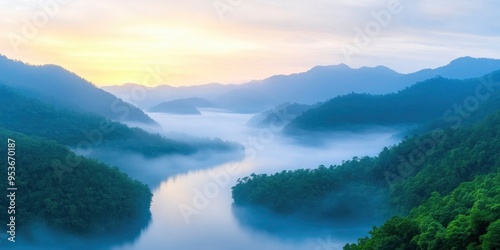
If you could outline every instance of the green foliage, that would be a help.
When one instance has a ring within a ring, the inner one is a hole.
[[[394,217],[379,228],[375,228],[370,232],[371,238],[360,239],[357,244],[346,245],[345,249],[492,249],[487,247],[498,245],[498,224],[492,224],[500,218],[500,110],[473,126],[459,129],[435,130],[422,135],[404,139],[399,145],[384,149],[377,157],[355,158],[338,166],[323,167],[313,170],[284,171],[273,175],[252,175],[239,180],[233,188],[233,198],[236,205],[254,205],[266,208],[277,213],[298,213],[311,210],[317,216],[331,215],[355,220],[363,208],[365,214],[378,213],[382,210],[390,213],[409,214],[408,217]],[[387,194],[390,202],[376,206],[364,202],[379,197],[382,202]],[[339,208],[337,204],[348,204]],[[348,190],[348,195],[344,194],[343,190]]]
[[[454,80],[439,77],[421,82],[396,93],[382,95],[360,94],[353,93],[334,98],[315,108],[309,110],[291,122],[285,129],[288,133],[294,133],[303,130],[307,131],[328,130],[356,130],[375,125],[388,126],[418,124],[423,124],[442,117],[445,112],[456,104],[462,104],[467,97],[476,96],[478,92],[483,95],[491,91],[491,87],[482,86],[484,79],[494,82],[500,80],[500,70],[480,79]]]
[[[226,150],[232,149],[234,145],[215,140],[201,140],[200,144],[194,145],[168,139],[158,134],[152,134],[137,128],[131,128],[127,126],[93,114],[84,114],[56,108],[36,100],[25,97],[4,86],[0,85],[0,127],[26,134],[44,137],[65,145],[71,146],[86,152],[98,148],[118,150],[140,153],[147,157],[156,157],[167,154],[191,154],[202,148]]]
[[[416,175],[410,177],[404,181],[394,184],[391,188],[394,205],[399,207],[404,213],[419,205],[430,196],[432,192],[438,191],[442,194],[446,194],[450,192],[462,182],[472,180],[475,176],[496,171],[500,168],[500,112],[497,113],[472,128],[455,130],[448,130],[441,141],[432,151],[427,153],[421,168]]]
[[[265,207],[279,213],[293,213],[305,208],[319,214],[326,214],[344,216],[352,212],[352,218],[368,205],[367,201],[377,198],[383,200],[387,195],[392,202],[372,211],[380,214],[381,210],[397,211],[404,214],[428,199],[432,193],[437,191],[444,195],[449,193],[463,182],[472,180],[476,176],[496,171],[500,166],[500,111],[473,127],[456,130],[436,131],[403,140],[399,145],[385,149],[376,157],[355,158],[338,166],[322,167],[312,170],[285,171],[271,175],[252,175],[239,180],[232,190],[235,205],[255,205]],[[330,202],[325,204],[325,199]]]
[[[488,226],[486,234],[482,236],[481,240],[482,242],[482,248],[483,250],[494,249],[500,249],[500,219],[498,219],[494,222],[493,222]]]
[[[367,171],[374,162],[374,158],[366,157],[361,159],[357,158],[346,162],[341,166],[320,166],[317,170],[301,169],[293,171],[285,171],[271,175],[253,175],[238,180],[237,185],[232,188],[233,199],[237,205],[254,205],[268,208],[275,212],[283,214],[298,213],[304,213],[318,217],[326,217],[340,219],[346,219],[360,217],[364,214],[369,215],[363,209],[372,205],[373,198],[385,199],[387,193],[376,182]],[[371,199],[365,199],[368,194]]]
[[[452,249],[498,249],[500,245],[500,172],[477,177],[472,181],[463,183],[450,194],[443,197],[436,193],[422,205],[412,210],[407,218],[394,217],[385,222],[380,228],[374,228],[370,233],[371,237],[358,240],[358,244],[347,245],[343,249],[424,249],[429,250]],[[405,227],[401,226],[400,220],[405,220]]]
[[[2,72],[0,75],[0,82],[13,88],[18,88],[31,97],[57,107],[66,107],[79,112],[91,112],[114,120],[138,122],[152,125],[157,124],[141,110],[134,106],[124,102],[111,94],[95,86],[91,83],[75,74],[66,70],[59,66],[53,65],[34,66],[18,61],[11,60],[0,54],[0,68]]]
[[[7,138],[15,140],[16,151],[16,165],[15,181],[17,189],[16,206],[16,227],[23,228],[34,222],[42,222],[51,227],[73,233],[82,234],[104,233],[108,230],[116,230],[128,226],[131,221],[148,215],[152,196],[151,192],[147,186],[132,179],[117,169],[93,160],[77,156],[65,147],[55,142],[37,137],[30,137],[0,128],[0,138],[2,142],[7,142]],[[53,162],[64,162],[67,157],[80,160],[80,164],[61,173],[54,167]],[[0,176],[7,176],[7,161],[0,161]],[[1,181],[0,185],[1,195],[6,196],[7,181]],[[0,206],[0,211],[7,211],[8,203],[2,202]],[[7,146],[6,144],[0,148],[0,154],[6,156]],[[0,224],[6,225],[6,216],[1,216]]]

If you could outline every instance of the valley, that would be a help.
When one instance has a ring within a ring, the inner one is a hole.
[[[16,85],[13,77],[0,87],[1,137],[16,140],[16,176],[22,195],[16,193],[16,245],[26,247],[53,246],[68,248],[84,243],[97,248],[123,250],[153,249],[157,246],[178,249],[196,249],[207,245],[219,249],[360,249],[387,246],[409,248],[475,247],[495,245],[497,189],[477,193],[476,189],[494,182],[498,176],[498,112],[500,108],[499,71],[492,71],[476,78],[460,79],[433,77],[389,93],[370,93],[369,88],[355,93],[336,92],[314,102],[296,103],[299,94],[290,94],[291,98],[255,106],[248,103],[250,99],[233,96],[232,104],[219,101],[235,89],[209,100],[195,95],[197,91],[219,85],[191,87],[193,96],[171,101],[160,101],[156,107],[143,110],[123,101],[123,107],[129,107],[144,120],[96,112],[69,104],[68,100],[48,101],[34,85]],[[111,94],[82,94],[82,98],[115,105]],[[436,205],[459,206],[462,210],[439,217]],[[462,221],[475,226],[475,231],[459,242],[454,235],[468,232]],[[465,59],[454,60],[451,65],[470,62],[470,66],[494,61]],[[463,192],[476,192],[473,200],[465,200],[459,195]],[[28,71],[36,69],[16,62],[18,67]],[[354,75],[368,69],[355,70],[343,67]],[[81,88],[95,88],[89,82]],[[7,175],[5,165],[0,173]],[[114,111],[128,113],[128,109]]]

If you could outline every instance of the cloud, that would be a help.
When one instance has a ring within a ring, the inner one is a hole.
[[[0,0],[1,30],[0,53],[35,64],[53,63],[62,65],[99,85],[141,81],[148,66],[160,66],[163,70],[162,83],[175,85],[198,84],[211,82],[234,83],[263,78],[276,74],[287,74],[306,70],[314,66],[346,63],[355,66],[387,64],[397,70],[405,72],[416,71],[424,65],[437,66],[447,63],[458,55],[500,58],[498,47],[500,34],[500,23],[491,21],[496,19],[499,2],[491,0],[478,1],[422,0],[417,1],[399,0],[404,9],[401,14],[392,16],[390,24],[372,39],[372,43],[347,62],[342,52],[342,44],[352,41],[356,35],[355,28],[364,29],[367,24],[374,19],[373,12],[383,11],[392,0],[363,1],[291,0],[286,2],[274,0],[242,0],[233,6],[227,5],[223,15],[214,8],[214,2],[229,4],[228,0],[200,1],[196,0],[176,1],[171,0],[123,1],[70,0],[16,1]],[[20,45],[18,51],[13,50],[8,34],[21,34],[26,21],[45,10],[42,4],[56,1],[64,2],[46,24],[39,28],[37,34]],[[436,51],[440,51],[439,61],[432,60]]]

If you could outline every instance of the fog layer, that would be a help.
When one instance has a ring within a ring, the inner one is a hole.
[[[339,249],[348,242],[352,242],[365,235],[371,227],[372,221],[367,226],[349,223],[325,226],[315,222],[296,221],[253,210],[239,210],[232,205],[231,188],[239,179],[254,173],[272,173],[303,168],[315,168],[321,165],[339,164],[355,156],[376,155],[383,147],[392,145],[398,142],[397,131],[388,130],[374,131],[367,133],[339,133],[315,134],[309,138],[291,138],[280,134],[280,127],[260,128],[252,128],[245,126],[253,114],[232,114],[209,110],[202,110],[202,115],[193,116],[158,114],[149,114],[161,125],[161,129],[154,127],[149,130],[166,136],[185,139],[187,135],[202,138],[218,138],[239,143],[245,146],[244,152],[203,151],[187,156],[172,155],[151,159],[125,152],[95,150],[91,156],[123,170],[133,178],[148,184],[153,190],[153,200],[151,208],[151,221],[146,221],[131,233],[125,233],[121,236],[102,235],[106,240],[98,238],[78,239],[51,231],[42,227],[34,227],[32,237],[37,241],[33,246],[46,245],[69,246],[73,249],[89,246],[105,249],[127,250],[158,249],[259,249],[263,250],[290,249]]]
[[[137,158],[130,160],[135,156],[125,156],[117,165],[132,166],[132,170],[125,170],[147,182],[156,178],[152,183],[156,183],[164,176],[164,180],[154,191],[152,210],[153,219],[151,224],[136,242],[122,246],[115,249],[154,249],[158,248],[187,249],[211,248],[216,249],[314,249],[336,249],[366,234],[372,225],[338,225],[331,227],[300,222],[291,222],[283,223],[283,219],[267,214],[248,214],[244,211],[236,211],[232,204],[231,189],[238,179],[254,173],[272,173],[302,168],[315,168],[322,164],[327,165],[338,164],[355,156],[376,155],[386,146],[393,145],[400,140],[393,135],[398,131],[385,130],[363,134],[343,133],[316,134],[311,140],[298,140],[281,135],[278,128],[250,128],[245,125],[253,115],[221,113],[203,109],[201,116],[150,114],[162,127],[161,133],[169,135],[182,133],[199,137],[218,138],[237,142],[245,146],[245,155],[243,160],[231,155],[216,153],[209,153],[192,157],[168,157],[152,160]],[[134,173],[144,168],[149,173],[141,175]],[[140,168],[134,168],[135,163],[140,164]]]

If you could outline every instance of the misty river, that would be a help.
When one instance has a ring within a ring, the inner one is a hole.
[[[130,232],[124,233],[109,232],[100,239],[92,238],[79,238],[63,233],[49,230],[42,226],[32,226],[31,242],[19,243],[22,249],[37,249],[41,246],[52,249],[109,249],[118,250],[171,249],[187,250],[194,249],[244,249],[275,250],[279,249],[314,250],[340,249],[347,243],[355,242],[359,237],[365,237],[373,225],[371,221],[362,226],[343,225],[329,226],[305,223],[269,215],[251,214],[232,206],[231,187],[235,185],[238,179],[253,174],[272,174],[278,172],[303,168],[316,168],[321,165],[339,164],[356,156],[375,156],[385,147],[399,143],[398,131],[385,130],[381,132],[358,134],[352,133],[315,135],[312,139],[292,138],[268,128],[251,128],[245,124],[254,115],[226,113],[215,110],[201,110],[203,115],[172,115],[153,113],[148,114],[162,126],[161,130],[156,129],[150,132],[162,133],[169,137],[186,138],[186,135],[204,138],[218,138],[239,143],[245,146],[246,153],[203,152],[188,156],[167,156],[155,159],[146,159],[141,156],[119,152],[95,152],[92,156],[111,165],[118,166],[132,177],[149,185],[153,193],[153,200],[151,206],[151,218],[140,226],[130,226]]]
[[[170,115],[153,113],[148,114],[154,119],[159,122],[167,133],[176,132],[201,137],[219,138],[244,144],[248,148],[253,148],[251,157],[227,162],[217,163],[218,156],[201,156],[194,160],[182,159],[168,163],[180,172],[167,178],[153,191],[152,220],[150,224],[134,242],[113,248],[117,250],[168,249],[273,249],[340,249],[348,242],[355,242],[358,238],[367,234],[372,225],[364,227],[354,227],[322,228],[321,226],[292,224],[287,226],[270,217],[266,218],[256,227],[235,216],[232,206],[231,188],[239,178],[255,173],[271,173],[302,168],[314,168],[322,164],[327,165],[338,164],[355,156],[376,155],[383,147],[395,144],[399,141],[392,132],[375,133],[359,135],[333,135],[324,142],[301,143],[285,137],[268,129],[250,128],[244,124],[254,115],[224,113],[211,110],[203,110],[201,116]],[[182,172],[182,167],[176,164],[189,166],[191,170]],[[295,229],[286,231],[291,227]]]

